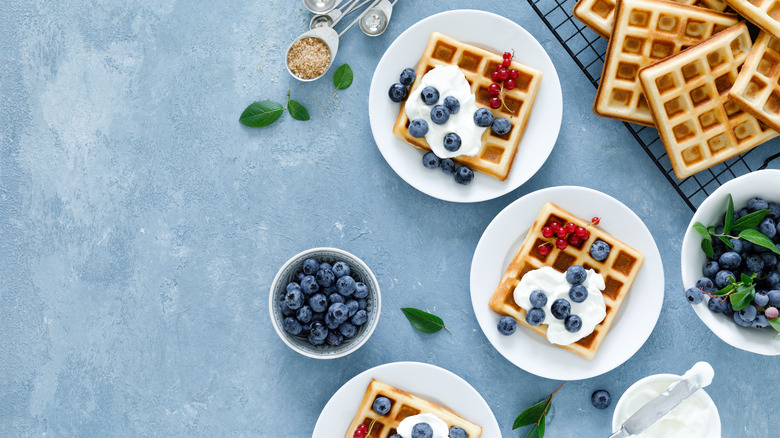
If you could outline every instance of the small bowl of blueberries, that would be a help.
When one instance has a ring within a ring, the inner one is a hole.
[[[284,343],[297,352],[308,357],[320,359],[332,359],[345,356],[359,348],[366,342],[376,328],[381,308],[381,294],[376,277],[362,260],[349,252],[334,248],[314,248],[299,253],[288,260],[277,273],[271,285],[269,303],[271,320],[276,331]]]
[[[723,341],[739,349],[763,355],[780,355],[780,269],[780,190],[780,170],[769,169],[756,171],[734,179],[724,184],[703,201],[695,213],[685,233],[681,251],[682,278],[685,297],[701,320]]]

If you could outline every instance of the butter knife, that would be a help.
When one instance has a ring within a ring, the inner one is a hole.
[[[682,379],[670,385],[664,392],[648,402],[626,420],[619,431],[612,434],[609,438],[626,438],[640,433],[651,426],[689,397],[700,389],[710,384],[714,373],[711,366],[705,362],[699,362],[681,377]]]

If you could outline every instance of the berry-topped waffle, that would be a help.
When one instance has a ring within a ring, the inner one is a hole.
[[[644,261],[644,255],[640,252],[595,226],[575,216],[552,203],[548,202],[542,208],[519,249],[515,254],[499,284],[489,301],[489,308],[502,315],[510,316],[539,335],[546,336],[546,324],[532,326],[526,322],[526,310],[517,305],[514,298],[514,290],[526,273],[548,266],[559,272],[565,272],[570,266],[580,265],[603,276],[605,287],[602,293],[606,308],[606,315],[590,334],[572,344],[559,346],[586,359],[592,359],[607,334],[614,319]],[[568,230],[558,239],[547,230],[554,222],[564,227],[570,223],[574,224],[573,232]],[[591,249],[597,241],[602,253],[595,252]],[[609,247],[605,254],[604,244]]]

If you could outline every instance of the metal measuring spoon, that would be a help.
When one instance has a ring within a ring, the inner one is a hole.
[[[339,8],[335,8],[327,13],[314,15],[310,21],[310,29],[326,26],[333,27],[346,15],[351,13],[371,0],[365,1],[359,5],[354,5],[360,0],[349,0]]]
[[[397,0],[393,0],[392,4],[389,0],[381,0],[380,2],[368,10],[364,16],[360,19],[360,29],[368,36],[373,37],[381,35],[386,29],[390,20],[393,6]]]
[[[326,13],[334,9],[338,4],[342,0],[303,0],[304,6],[311,12],[315,14],[321,14]]]
[[[319,27],[305,32],[296,38],[290,45],[285,53],[285,63],[287,70],[292,77],[304,82],[310,82],[318,79],[324,75],[332,66],[338,50],[339,44],[339,34],[331,27]],[[328,66],[322,74],[314,78],[306,79],[298,77],[291,71],[287,62],[287,57],[291,49],[296,42],[307,37],[313,37],[319,39],[325,43],[329,50],[330,58]]]

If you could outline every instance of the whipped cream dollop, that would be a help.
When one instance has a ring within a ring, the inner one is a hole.
[[[552,267],[546,266],[539,269],[527,272],[515,288],[514,293],[514,299],[517,304],[527,311],[533,308],[530,302],[530,294],[536,290],[541,290],[547,295],[547,302],[543,309],[545,313],[545,318],[542,324],[547,324],[547,338],[552,344],[567,345],[577,341],[592,333],[594,329],[606,316],[606,306],[601,292],[606,287],[603,277],[592,269],[586,270],[587,275],[583,284],[588,291],[588,296],[582,303],[576,303],[570,298],[569,291],[572,286],[566,279],[565,273],[558,272]],[[579,331],[572,333],[565,328],[563,320],[556,319],[552,314],[552,303],[559,298],[566,299],[571,305],[571,314],[578,315],[582,321],[582,326]]]
[[[419,423],[426,423],[431,426],[433,433],[433,438],[448,438],[449,430],[447,423],[434,414],[429,413],[425,413],[407,417],[401,421],[397,429],[397,433],[403,438],[412,438],[412,430],[415,425]]]
[[[631,437],[648,438],[663,438],[674,437],[697,438],[721,438],[720,424],[717,420],[717,408],[702,390],[692,395],[643,432]],[[623,423],[632,415],[648,402],[665,391],[672,385],[680,382],[681,378],[676,376],[670,376],[665,379],[656,379],[631,388],[622,396],[619,410],[615,414],[619,424]],[[710,383],[715,373],[707,362],[699,362],[689,371],[682,378],[690,377],[701,382],[704,387]]]
[[[428,144],[436,155],[441,158],[450,158],[462,155],[472,156],[477,154],[481,148],[482,144],[481,138],[486,128],[477,126],[474,122],[473,117],[478,108],[475,102],[475,97],[462,71],[456,66],[438,66],[431,70],[423,76],[419,85],[408,96],[405,105],[405,113],[410,120],[422,119],[427,122],[429,129],[425,137]],[[440,125],[432,122],[430,112],[434,105],[443,105],[444,99],[449,96],[453,96],[460,102],[460,108],[458,112],[450,115],[446,123]],[[433,86],[439,91],[439,100],[433,105],[428,105],[423,102],[420,95],[426,86]],[[444,146],[444,136],[449,133],[456,133],[461,139],[461,147],[456,151],[448,151]]]

